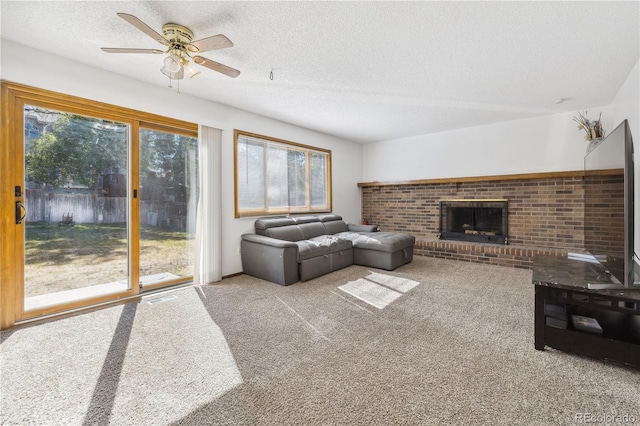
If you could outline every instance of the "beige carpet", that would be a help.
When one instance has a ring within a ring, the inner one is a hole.
[[[418,257],[412,263],[392,272],[353,266],[312,281],[283,287],[246,276],[233,277],[215,285],[177,290],[136,303],[0,333],[0,424],[109,424],[116,425],[213,424],[318,425],[463,424],[576,424],[577,416],[631,416],[640,424],[640,371],[553,350],[535,351],[533,347],[533,288],[530,271]]]

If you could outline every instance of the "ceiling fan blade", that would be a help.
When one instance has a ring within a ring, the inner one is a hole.
[[[171,43],[167,40],[160,34],[154,30],[138,18],[132,15],[124,13],[117,13],[117,15],[131,24],[155,40],[162,44],[167,46]]]
[[[221,34],[217,35],[198,40],[188,44],[187,49],[191,52],[203,52],[225,48],[232,47],[233,43],[225,36]]]
[[[195,63],[201,65],[210,69],[228,76],[234,78],[240,75],[240,71],[235,69],[219,63],[200,56],[194,56],[193,59]]]
[[[101,48],[104,52],[111,53],[131,53],[154,54],[162,54],[166,52],[156,49],[148,49],[128,48]]]

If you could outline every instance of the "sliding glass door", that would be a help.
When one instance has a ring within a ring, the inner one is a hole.
[[[128,270],[129,252],[129,182],[128,160],[130,128],[127,124],[26,104],[23,109],[24,131],[24,313],[46,310],[56,306],[71,304],[112,294],[127,292],[131,289]]]
[[[193,275],[195,231],[195,214],[198,194],[197,179],[197,139],[186,135],[143,127],[140,131],[140,281],[143,290],[148,290],[159,286],[181,281]]]
[[[194,124],[2,81],[0,165],[1,197],[0,210],[2,238],[0,244],[0,328],[7,328],[19,321],[134,297],[147,290],[191,281],[193,276],[196,207],[198,195],[197,177],[197,128]]]

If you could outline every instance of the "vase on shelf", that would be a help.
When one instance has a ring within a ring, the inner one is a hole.
[[[590,139],[586,151],[587,154],[597,147],[602,140],[603,138],[601,137],[599,138],[594,138]]]
[[[601,112],[598,119],[593,121],[588,118],[587,111],[579,112],[577,116],[572,118],[574,122],[578,123],[578,129],[585,132],[584,139],[589,142],[587,149],[587,154],[591,152],[602,140],[605,134],[601,121]]]

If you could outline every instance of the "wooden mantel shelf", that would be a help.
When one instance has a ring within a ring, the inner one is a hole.
[[[459,183],[516,180],[546,179],[569,178],[583,178],[585,174],[583,170],[577,171],[545,172],[535,173],[500,175],[465,177],[438,178],[430,179],[409,180],[397,181],[385,181],[359,182],[357,187],[374,187],[387,186],[410,185]]]

